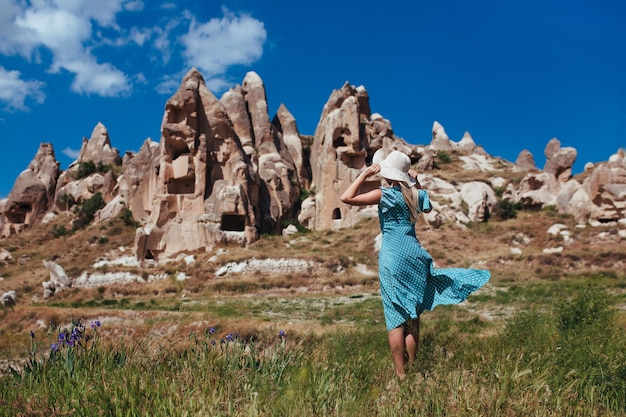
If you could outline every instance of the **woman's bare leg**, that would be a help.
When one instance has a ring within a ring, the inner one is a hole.
[[[408,356],[408,360],[409,364],[414,364],[419,345],[419,333],[420,321],[419,316],[415,319],[411,319],[404,325],[405,337],[405,345]]]
[[[406,347],[405,342],[405,338],[403,326],[395,328],[388,332],[388,337],[390,349],[394,364],[395,370],[396,375],[400,378],[405,378],[405,353]]]

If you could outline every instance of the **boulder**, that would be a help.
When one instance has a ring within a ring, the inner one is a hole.
[[[488,220],[490,211],[492,210],[497,201],[497,199],[493,190],[488,184],[478,181],[473,181],[461,185],[460,194],[463,200],[467,205],[469,209],[468,217],[471,221],[478,222],[483,222]]]
[[[518,155],[513,168],[513,172],[526,172],[531,171],[536,169],[534,158],[531,152],[525,149],[518,154]]]
[[[554,138],[549,141],[544,151],[544,155],[546,156],[546,162],[544,168],[544,172],[554,176],[559,182],[566,182],[572,177],[572,169],[577,157],[577,152],[575,148],[569,147],[561,148],[558,139]]]
[[[591,209],[590,220],[594,222],[606,223],[616,221],[626,218],[626,152],[621,149],[611,156],[607,162],[597,164],[583,183],[583,187],[592,203]]]
[[[561,185],[552,174],[544,172],[533,174],[527,174],[522,180],[519,186],[517,194],[517,201],[521,202],[524,207],[533,209],[542,208],[548,206],[556,206],[557,200],[557,196],[561,189]]]
[[[3,307],[8,308],[13,308],[16,304],[17,299],[17,295],[16,291],[10,290],[12,291],[5,292],[0,298],[0,303]]]
[[[42,283],[44,290],[43,298],[48,298],[60,290],[64,290],[72,286],[72,281],[66,274],[63,268],[59,265],[53,261],[43,261],[43,264],[48,270],[50,274],[50,280]]]

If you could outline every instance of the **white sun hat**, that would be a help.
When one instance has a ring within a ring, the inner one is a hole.
[[[389,180],[402,181],[411,186],[415,185],[416,181],[407,174],[411,166],[411,161],[409,157],[402,152],[396,150],[392,151],[386,156],[382,152],[377,158],[377,154],[384,149],[379,149],[373,157],[373,163],[379,163],[381,167],[380,174],[382,177]]]

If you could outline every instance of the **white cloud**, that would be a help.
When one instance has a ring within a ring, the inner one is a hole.
[[[232,86],[232,83],[222,77],[215,77],[204,81],[208,89],[212,92],[221,92],[225,91]]]
[[[0,5],[0,52],[9,55],[18,54],[37,63],[41,62],[40,47],[49,50],[52,54],[52,61],[49,71],[55,73],[64,70],[75,74],[72,90],[80,93],[110,96],[128,93],[131,87],[128,77],[111,63],[98,63],[90,48],[94,31],[93,22],[101,27],[120,30],[115,21],[116,14],[122,10],[123,0],[108,0],[104,2],[77,0],[33,0],[28,4],[22,1],[5,4],[8,0],[0,0],[4,3]]]
[[[132,27],[130,31],[129,36],[128,36],[130,40],[139,46],[143,46],[146,41],[152,36],[152,29]]]
[[[7,71],[4,67],[0,66],[0,101],[6,103],[8,109],[28,110],[25,104],[26,99],[30,97],[40,104],[45,100],[45,95],[42,90],[44,83],[35,80],[27,81],[21,79],[21,74],[17,71]]]
[[[264,43],[267,37],[263,22],[244,14],[238,16],[225,10],[225,16],[220,19],[215,18],[205,23],[199,23],[193,17],[187,33],[180,37],[184,47],[183,55],[188,65],[196,67],[208,78],[213,78],[224,73],[228,67],[234,65],[249,64],[257,60],[262,56]]]
[[[164,80],[159,83],[155,89],[159,94],[170,94],[176,91],[180,85],[181,78],[177,76],[173,76],[171,77],[165,77]]]
[[[135,0],[137,1],[128,1],[128,2],[124,4],[124,9],[130,11],[142,11],[144,7],[144,3],[139,0]]]
[[[125,74],[109,63],[99,64],[94,61],[83,60],[71,63],[68,63],[68,70],[76,74],[74,81],[72,84],[72,90],[78,93],[87,94],[95,93],[101,96],[109,97],[113,97],[129,93],[130,89],[128,78]]]
[[[77,149],[72,149],[68,147],[62,150],[62,154],[63,154],[72,159],[77,160],[80,155],[80,149],[76,150]]]
[[[170,11],[181,7],[171,0],[160,4],[161,21],[142,19],[139,24],[120,27],[116,19],[123,13],[125,23],[129,13],[137,13],[134,17],[144,17],[145,0],[0,0],[0,54],[24,57],[30,64],[19,69],[26,74],[38,64],[45,63],[50,74],[68,72],[74,76],[70,89],[79,94],[107,96],[122,96],[130,94],[134,83],[145,83],[151,77],[147,67],[136,68],[137,63],[143,63],[163,72],[167,71],[172,77],[160,81],[156,89],[160,92],[175,91],[180,82],[166,67],[177,66],[184,75],[193,65],[202,72],[211,91],[226,89],[231,83],[227,81],[226,72],[232,65],[248,65],[261,58],[267,34],[263,23],[245,13],[235,14],[223,8],[223,17],[203,22],[196,20],[192,11],[182,9],[175,14]],[[24,85],[29,87],[22,96],[11,100],[11,107],[22,108],[26,97],[43,100],[42,83],[31,81]],[[17,79],[26,77],[18,74]]]

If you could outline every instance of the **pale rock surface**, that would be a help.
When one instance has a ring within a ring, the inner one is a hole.
[[[522,180],[519,186],[518,195],[518,199],[525,207],[534,208],[541,208],[552,205],[556,205],[557,200],[557,196],[561,189],[561,185],[552,174],[542,172],[535,174],[527,174]]]
[[[563,251],[563,247],[561,246],[557,246],[559,247],[549,248],[544,248],[542,252],[546,254],[555,254],[562,253]]]
[[[415,147],[415,152],[419,155],[418,160],[414,168],[419,172],[427,171],[433,169],[436,155],[430,148],[421,146]]]
[[[217,242],[236,242],[240,244],[250,243],[258,238],[257,213],[262,216],[266,207],[261,206],[259,199],[259,177],[248,162],[249,158],[244,152],[239,142],[225,108],[206,87],[203,77],[196,69],[192,69],[185,76],[178,91],[167,101],[162,124],[162,135],[157,158],[151,158],[152,148],[146,148],[144,160],[160,162],[156,170],[150,173],[155,176],[153,193],[143,209],[149,216],[140,220],[145,225],[137,230],[134,247],[137,258],[143,262],[166,260],[178,253],[205,248],[209,249]],[[134,204],[143,203],[135,200]]]
[[[282,235],[283,237],[287,237],[298,233],[298,230],[296,226],[292,224],[290,224],[282,230]]]
[[[464,163],[463,167],[465,170],[486,172],[495,171],[496,169],[493,158],[480,154],[475,153],[470,155],[463,155],[459,157]]]
[[[121,212],[126,208],[124,199],[121,195],[117,195],[107,204],[100,210],[95,214],[95,222],[101,222],[113,219],[119,216]]]
[[[101,193],[103,200],[105,204],[111,201],[116,195],[117,180],[110,169],[106,172],[99,171],[97,167],[106,167],[113,168],[123,165],[117,149],[111,147],[110,139],[106,128],[100,121],[94,129],[90,139],[84,138],[79,157],[60,175],[56,184],[55,197],[55,207],[60,210],[68,211],[73,208],[65,203],[70,196],[75,203],[79,204],[91,198],[97,193]],[[96,166],[96,171],[83,178],[76,179],[82,164],[92,161]]]
[[[53,261],[43,261],[43,264],[48,270],[50,274],[50,280],[42,283],[44,290],[44,298],[48,298],[60,290],[64,290],[72,286],[72,281],[66,274],[63,267]]]
[[[311,175],[307,165],[303,158],[302,140],[299,134],[295,119],[283,103],[281,104],[272,123],[282,135],[282,138],[295,165],[297,177],[301,188],[309,188],[309,184]]]
[[[427,191],[432,201],[432,197],[448,201],[453,208],[459,208],[462,201],[462,196],[455,186],[440,178],[428,175],[423,178],[420,182],[421,184]]]
[[[544,168],[544,172],[554,176],[559,182],[566,182],[572,177],[572,169],[577,157],[577,152],[575,148],[569,147],[561,148],[560,143],[555,137],[548,142],[543,154],[546,156],[546,162]]]
[[[129,210],[133,213],[133,217],[137,220],[146,218],[152,210],[152,203],[157,193],[157,173],[160,168],[160,144],[149,139],[146,139],[139,150],[136,154],[128,154],[124,157],[123,162],[124,174],[118,179],[118,191]]]
[[[0,263],[5,264],[10,263],[14,261],[14,259],[12,255],[8,250],[4,248],[0,248]]]
[[[430,148],[435,151],[450,151],[456,148],[457,144],[450,140],[443,126],[439,122],[435,121],[432,128],[432,139],[430,144]]]
[[[311,166],[312,180],[311,185],[316,191],[303,205],[298,219],[307,227],[316,230],[333,229],[353,226],[361,211],[368,208],[347,205],[342,203],[339,198],[341,194],[370,162],[373,155],[380,148],[398,149],[408,154],[413,163],[421,157],[416,151],[402,140],[394,136],[390,123],[379,115],[370,113],[369,98],[365,88],[351,86],[347,81],[341,89],[333,91],[323,109],[319,124],[316,129],[311,150]],[[363,186],[363,192],[380,187],[380,178],[376,176],[368,179]]]
[[[565,224],[559,223],[554,223],[547,231],[547,233],[553,236],[557,236],[563,230],[567,229],[567,227]]]
[[[507,185],[507,181],[509,181],[504,178],[500,177],[493,177],[489,179],[490,183],[493,188],[501,188]]]
[[[483,222],[487,220],[490,212],[497,201],[498,201],[492,188],[486,183],[478,181],[474,181],[463,184],[461,187],[460,193],[463,200],[469,207],[469,212],[468,217],[471,221],[478,222]]]
[[[578,224],[583,224],[589,221],[593,205],[591,200],[581,184],[573,179],[565,183],[563,183],[557,195],[556,204],[560,213],[564,213],[571,214]]]
[[[301,273],[305,272],[310,273],[315,269],[319,267],[319,265],[311,261],[300,259],[276,258],[259,259],[252,258],[242,262],[231,262],[224,265],[217,269],[215,273],[215,277],[222,277],[232,273],[237,274],[245,274],[249,275],[264,274],[278,274]]]
[[[465,131],[463,136],[461,140],[457,143],[457,146],[460,151],[467,152],[474,152],[477,148],[476,144],[471,135],[468,131]]]
[[[94,273],[84,272],[78,277],[73,280],[73,287],[92,288],[96,288],[101,286],[118,284],[141,283],[152,282],[167,279],[169,275],[165,274],[149,274],[146,278],[134,273],[126,271],[121,272]]]
[[[0,298],[0,304],[4,307],[9,307],[11,308],[15,306],[17,302],[17,296],[18,298],[16,291],[12,290],[9,291],[4,293]]]
[[[513,168],[513,172],[526,172],[536,170],[536,165],[532,154],[529,150],[523,149],[518,155]]]
[[[77,162],[82,162],[91,161],[96,164],[101,163],[107,165],[120,166],[122,162],[117,149],[111,147],[111,144],[108,131],[102,123],[98,122],[92,132],[90,139],[84,138],[83,142]]]
[[[626,218],[626,153],[622,148],[619,151],[611,156],[607,162],[597,164],[593,169],[590,176],[586,178],[583,183],[583,187],[591,202],[591,206],[590,221],[595,222],[606,223]]]
[[[232,122],[234,131],[239,138],[241,144],[246,154],[251,155],[255,154],[254,147],[255,144],[253,136],[251,120],[246,107],[246,101],[241,86],[236,86],[223,94],[220,100]]]
[[[253,137],[255,145],[258,146],[265,142],[272,143],[274,138],[271,129],[265,88],[262,80],[256,72],[252,71],[245,74],[241,89],[247,104],[247,108],[252,125]]]
[[[1,237],[6,237],[20,232],[25,228],[41,221],[47,212],[53,208],[56,184],[60,173],[59,164],[56,160],[52,143],[42,143],[28,168],[21,173],[17,178],[10,193],[0,206],[0,217]]]

